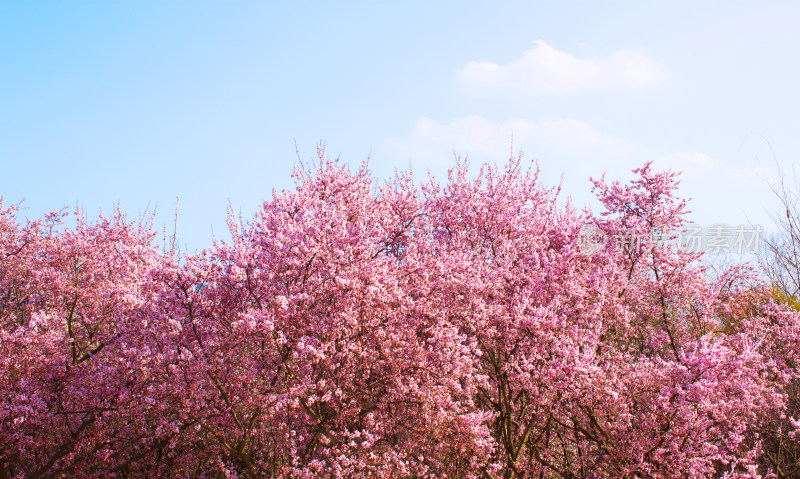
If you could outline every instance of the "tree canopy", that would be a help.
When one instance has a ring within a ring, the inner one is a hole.
[[[459,159],[442,185],[433,178],[419,186],[409,172],[379,183],[364,164],[355,171],[319,152],[318,162],[295,170],[296,189],[274,194],[248,223],[230,219],[231,240],[179,259],[159,249],[151,226],[118,213],[91,222],[79,214],[77,228],[63,228],[64,211],[33,221],[20,221],[17,206],[0,206],[0,477],[595,478],[798,477],[799,417],[789,398],[798,381],[800,314],[780,302],[750,267],[736,266],[712,278],[694,253],[651,240],[653,234],[682,228],[687,206],[676,194],[678,175],[642,166],[631,183],[592,181],[605,210],[596,215],[559,200],[559,190],[541,185],[535,166],[525,168],[520,157],[473,171]],[[606,238],[632,238],[636,241],[607,241],[596,251],[580,247],[586,224]]]

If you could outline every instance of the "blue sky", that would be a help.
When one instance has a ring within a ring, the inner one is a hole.
[[[699,223],[770,224],[768,212],[778,207],[763,176],[775,179],[779,168],[789,172],[800,154],[799,31],[800,4],[793,2],[511,2],[284,2],[113,2],[77,2],[4,2],[0,8],[0,191],[7,204],[26,198],[26,214],[34,217],[53,209],[81,204],[89,215],[111,211],[116,203],[132,215],[157,205],[157,225],[171,224],[176,195],[179,199],[178,236],[189,252],[211,245],[211,230],[224,239],[227,204],[248,217],[276,189],[288,188],[297,156],[312,159],[318,143],[324,142],[328,153],[356,166],[369,156],[374,173],[382,178],[411,165],[418,176],[444,173],[456,151],[474,162],[506,160],[512,138],[528,159],[537,159],[548,185],[563,179],[564,191],[579,204],[591,204],[589,176],[629,177],[629,170],[651,159],[661,166],[685,170],[681,194],[691,198],[692,219]]]

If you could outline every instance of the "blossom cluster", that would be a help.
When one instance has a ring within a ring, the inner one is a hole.
[[[748,267],[736,266],[713,278],[694,253],[671,247],[607,248],[590,255],[581,252],[580,227],[590,221],[606,235],[678,230],[684,225],[685,203],[676,197],[677,175],[641,167],[631,184],[593,182],[606,211],[597,215],[560,204],[557,190],[540,185],[537,169],[524,169],[520,157],[473,172],[459,159],[443,185],[432,179],[419,186],[408,172],[380,184],[365,165],[354,171],[320,151],[318,163],[295,170],[296,189],[275,194],[248,223],[229,219],[231,239],[183,258],[157,247],[155,233],[146,221],[132,222],[120,213],[91,223],[79,214],[76,228],[64,228],[63,210],[34,221],[20,221],[18,206],[0,207],[0,477],[565,478],[790,477],[800,455],[800,420],[797,366],[800,360],[800,315],[779,303]]]

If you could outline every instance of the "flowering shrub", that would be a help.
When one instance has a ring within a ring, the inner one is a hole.
[[[675,196],[676,175],[642,166],[632,184],[593,182],[605,209],[599,216],[559,203],[558,190],[540,186],[536,170],[526,171],[517,159],[470,174],[466,162],[458,161],[443,186],[432,179],[418,187],[408,173],[378,185],[365,165],[355,172],[320,152],[318,164],[296,170],[296,190],[275,194],[248,224],[229,220],[232,239],[179,261],[157,249],[149,224],[131,222],[119,213],[90,225],[81,215],[74,231],[63,228],[63,211],[22,224],[16,206],[0,208],[0,477],[603,478],[798,477],[786,452],[798,450],[800,419],[792,402],[800,353],[800,315],[776,302],[750,269],[737,266],[712,280],[696,254],[644,242],[623,249],[610,247],[588,254],[577,246],[580,228],[589,221],[608,235],[680,230],[686,205]]]

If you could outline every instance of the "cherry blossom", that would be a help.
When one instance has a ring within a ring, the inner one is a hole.
[[[319,151],[317,162],[296,168],[294,189],[274,193],[250,221],[229,217],[230,237],[194,256],[159,247],[149,218],[132,221],[120,212],[91,221],[77,211],[74,228],[66,225],[67,210],[54,211],[37,220],[21,220],[19,206],[0,206],[0,477],[573,478],[795,477],[792,452],[800,450],[800,405],[796,404],[800,353],[800,313],[772,293],[753,269],[738,264],[717,275],[703,267],[701,255],[650,239],[682,228],[689,211],[677,194],[678,175],[642,166],[629,184],[596,180],[592,183],[605,211],[577,210],[557,189],[541,185],[535,165],[527,168],[520,157],[474,170],[458,158],[445,181],[418,181],[409,171],[378,182],[365,163],[354,170]],[[590,251],[580,248],[580,231],[588,223],[608,238],[627,238]]]

